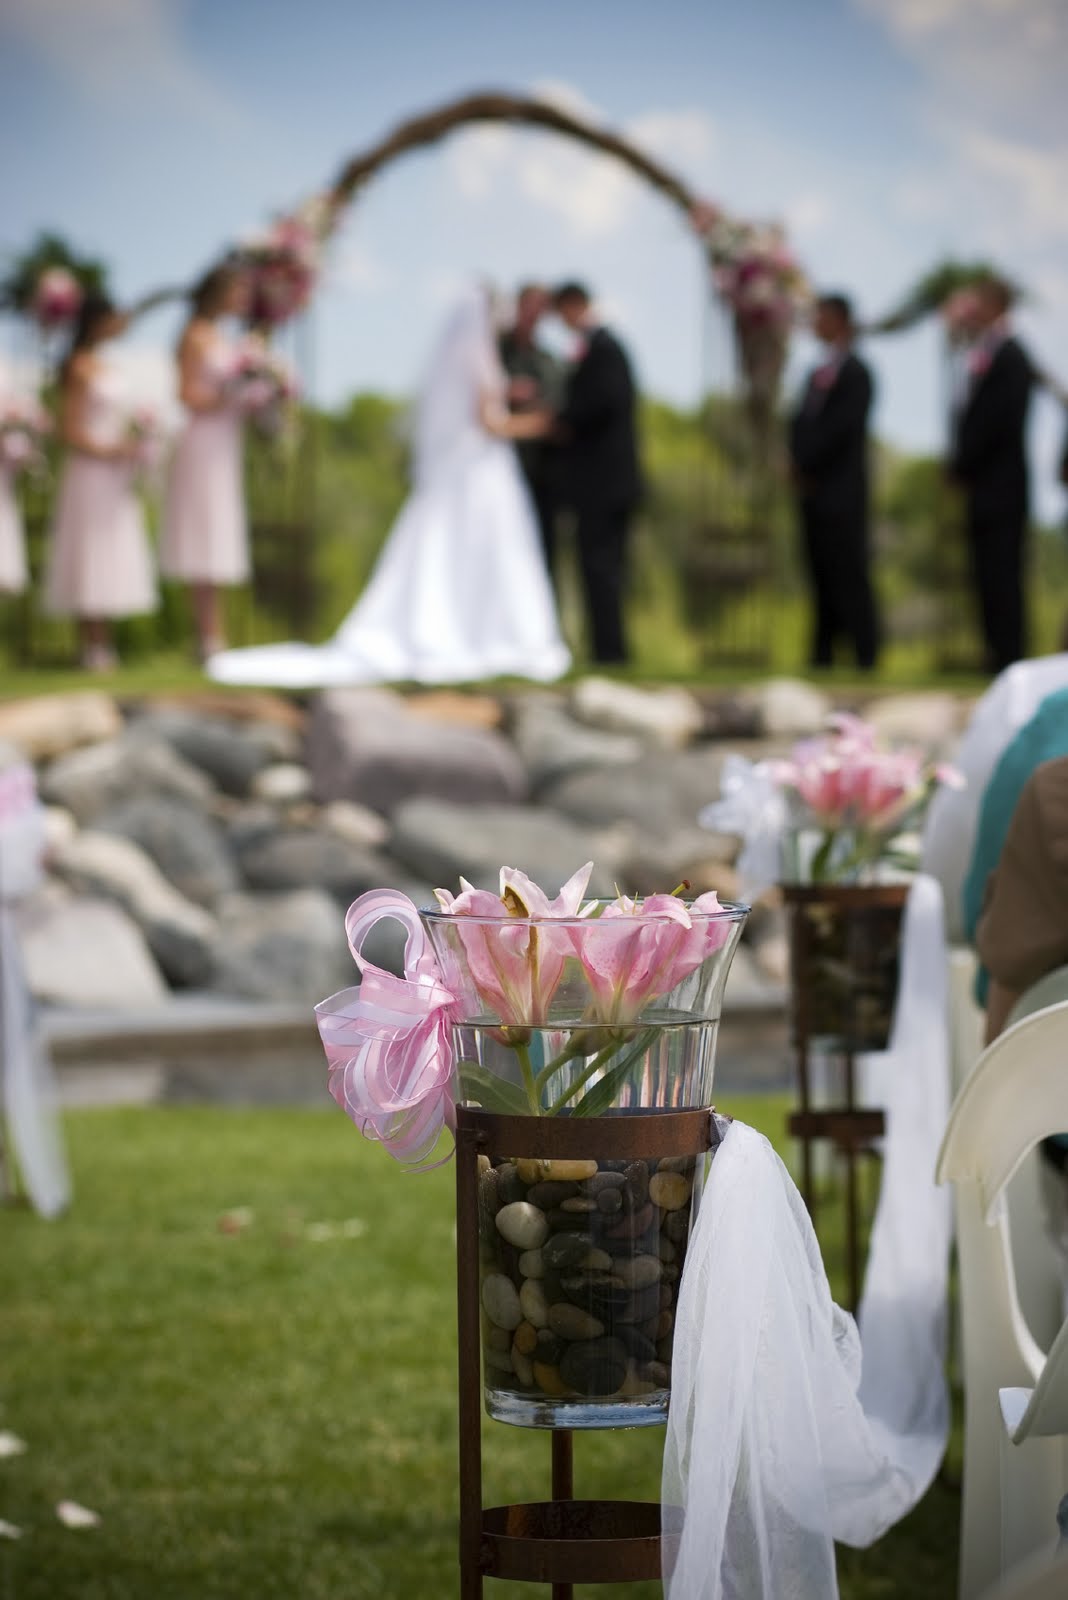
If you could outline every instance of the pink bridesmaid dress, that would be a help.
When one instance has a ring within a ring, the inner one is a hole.
[[[242,418],[237,408],[227,405],[217,411],[190,414],[176,447],[169,476],[161,551],[161,572],[171,579],[216,586],[241,584],[248,579],[250,566],[243,484]],[[234,349],[222,335],[217,333],[198,377],[221,396],[233,367]]]
[[[153,612],[157,605],[157,593],[146,529],[132,464],[98,459],[75,450],[68,450],[59,485],[51,536],[44,593],[45,610],[52,615],[88,618],[113,618]],[[88,392],[87,434],[100,447],[114,446],[124,440],[131,411],[123,402],[122,378],[101,362]]]
[[[0,463],[0,593],[19,594],[26,588],[28,580],[23,527],[14,487],[14,475],[9,467]]]

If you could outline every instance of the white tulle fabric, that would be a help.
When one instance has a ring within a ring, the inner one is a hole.
[[[24,779],[28,792],[33,777],[27,768],[0,773],[0,1103],[10,1148],[29,1199],[41,1216],[53,1218],[65,1209],[70,1199],[70,1180],[55,1110],[55,1095],[50,1061],[36,1029],[33,1005],[26,984],[14,911],[15,904],[38,887],[43,849],[43,818],[36,802],[3,805],[3,790]]]
[[[296,687],[409,680],[426,683],[464,682],[509,674],[548,682],[566,672],[570,658],[560,632],[533,511],[512,445],[486,431],[479,418],[482,397],[503,398],[505,379],[496,354],[486,294],[473,290],[449,319],[420,397],[415,424],[413,489],[386,541],[367,588],[332,640],[320,647],[296,643],[222,652],[207,662],[207,672],[219,681]]]
[[[667,1600],[831,1600],[838,1595],[833,1541],[867,1546],[907,1513],[927,1491],[944,1452],[948,1431],[944,1344],[950,1215],[948,1197],[934,1186],[934,1162],[948,1104],[945,972],[941,897],[936,883],[921,878],[913,888],[906,911],[901,984],[893,1039],[879,1062],[888,1120],[883,1183],[858,1324],[833,1303],[818,1245],[802,1200],[785,1168],[765,1139],[741,1123],[730,1125],[712,1165],[687,1259],[678,1308],[662,1491],[665,1527],[680,1536],[664,1572]]]
[[[953,943],[964,939],[962,895],[978,828],[978,818],[985,790],[999,759],[1014,735],[1029,721],[1047,696],[1068,685],[1068,653],[1013,664],[999,675],[978,702],[954,760],[967,782],[961,790],[944,786],[936,792],[928,813],[924,835],[923,868],[940,881],[945,896],[947,933]]]

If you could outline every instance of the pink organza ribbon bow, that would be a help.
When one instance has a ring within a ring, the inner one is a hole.
[[[337,1103],[366,1137],[382,1143],[397,1160],[416,1172],[444,1164],[428,1160],[444,1127],[454,1128],[452,1025],[459,1015],[455,998],[444,986],[414,902],[396,891],[383,890],[367,893],[353,902],[346,917],[347,939],[362,976],[361,986],[340,991],[314,1008],[329,1067],[329,1091]],[[362,956],[362,944],[373,927],[383,919],[395,919],[407,929],[403,977],[395,977]]]

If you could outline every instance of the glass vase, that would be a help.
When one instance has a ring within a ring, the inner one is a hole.
[[[454,1027],[459,1102],[503,1118],[564,1117],[589,1123],[580,1158],[546,1159],[520,1147],[494,1159],[479,1158],[479,1237],[485,1408],[498,1420],[534,1427],[597,1428],[661,1423],[669,1401],[675,1309],[705,1165],[702,1156],[669,1154],[657,1145],[656,1116],[710,1106],[723,990],[748,908],[729,905],[705,919],[684,955],[672,950],[669,929],[576,919],[495,921],[423,913],[445,984],[461,1000],[462,1018]],[[640,1151],[627,1161],[608,1156],[597,1140],[606,1120],[641,1115]],[[658,984],[679,979],[662,994]]]

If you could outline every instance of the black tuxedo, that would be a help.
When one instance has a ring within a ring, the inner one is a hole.
[[[594,659],[602,663],[627,659],[622,610],[629,523],[641,493],[636,424],[636,391],[629,363],[621,344],[604,328],[592,332],[585,351],[572,370],[560,416],[562,497],[576,515],[576,536]]]
[[[1025,654],[1023,575],[1029,505],[1026,426],[1035,373],[1030,359],[1020,344],[1009,336],[996,348],[986,369],[972,378],[957,418],[952,470],[965,489],[967,532],[989,668],[998,672]]]
[[[874,387],[869,369],[857,355],[849,351],[835,369],[823,366],[812,374],[790,425],[790,449],[797,485],[804,554],[814,602],[815,618],[811,657],[813,666],[831,666],[836,642],[842,638],[851,640],[858,666],[867,669],[875,665],[878,649],[878,623],[870,570],[870,496],[867,429]]]

